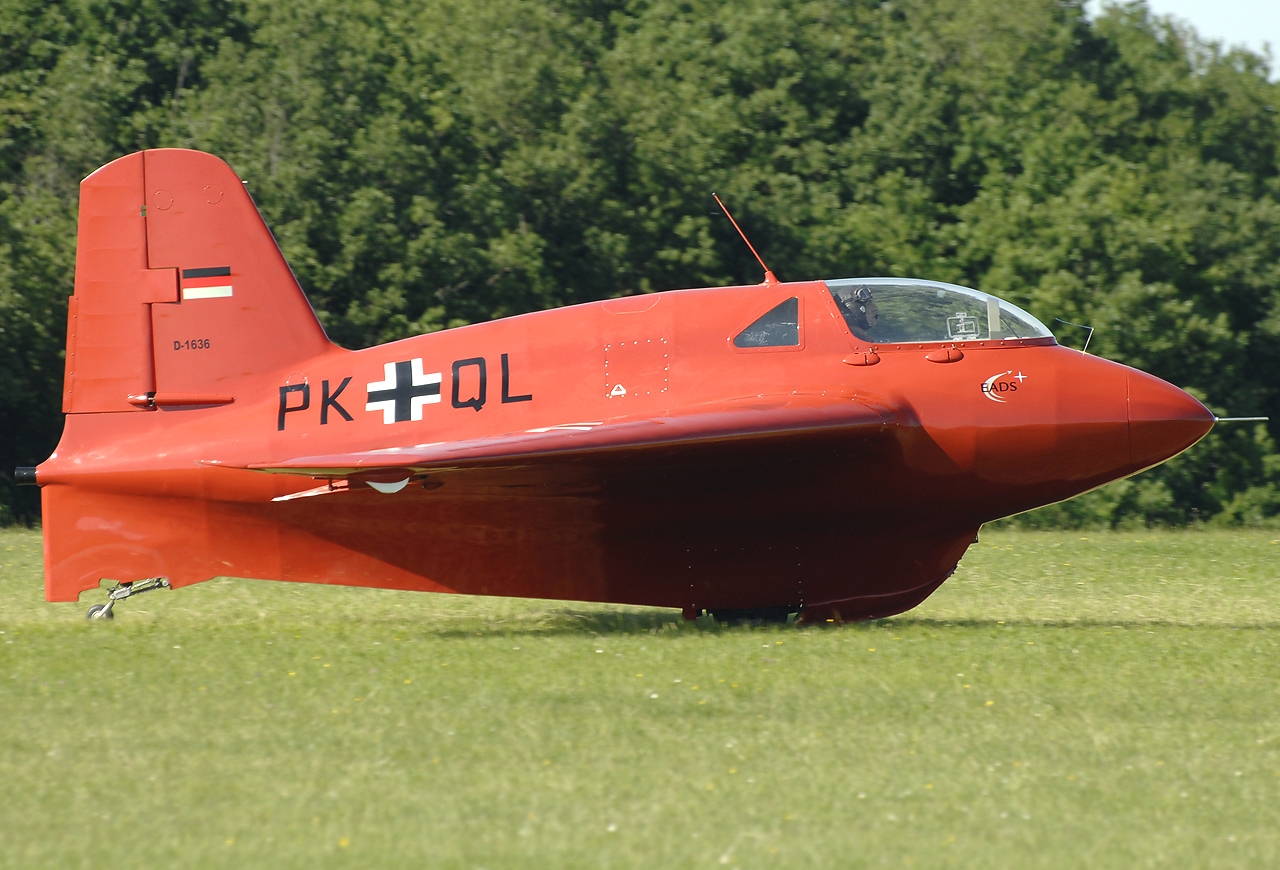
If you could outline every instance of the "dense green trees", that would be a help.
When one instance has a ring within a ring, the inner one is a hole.
[[[245,178],[333,338],[348,347],[589,298],[758,278],[758,270],[726,222],[710,213],[709,191],[726,194],[773,268],[784,278],[893,274],[955,280],[1011,298],[1049,323],[1058,317],[1099,327],[1091,348],[1196,390],[1215,409],[1280,418],[1280,95],[1258,57],[1208,46],[1131,4],[1090,23],[1077,3],[1058,0],[631,0],[420,0],[389,6],[363,0],[161,3],[156,0],[0,0],[0,472],[41,460],[56,442],[65,298],[71,289],[77,180],[104,162],[140,147],[181,144],[220,154]],[[1226,427],[1168,466],[1036,515],[1028,522],[1255,521],[1280,514],[1280,460],[1265,426]],[[34,505],[0,489],[9,516],[32,518]]]

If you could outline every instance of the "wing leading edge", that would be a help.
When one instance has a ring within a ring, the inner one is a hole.
[[[871,436],[897,423],[896,414],[880,405],[856,399],[798,395],[772,399],[767,397],[722,402],[644,418],[625,417],[569,423],[459,441],[426,443],[407,447],[286,458],[264,462],[232,462],[206,459],[204,464],[326,479],[401,469],[419,472],[434,470],[533,463],[540,460],[579,458],[599,454],[636,453],[665,448],[783,439],[843,431]]]

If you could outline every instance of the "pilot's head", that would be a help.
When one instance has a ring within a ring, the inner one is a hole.
[[[861,286],[854,291],[848,305],[851,316],[851,326],[854,330],[869,333],[876,325],[878,321],[878,310],[869,287]],[[870,335],[859,335],[865,339],[869,339]]]

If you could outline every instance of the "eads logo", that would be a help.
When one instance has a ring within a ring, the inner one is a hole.
[[[998,403],[1006,403],[1009,397],[1018,391],[1020,384],[1028,378],[1019,370],[1015,376],[1011,369],[991,376],[981,384],[981,392],[986,398]]]

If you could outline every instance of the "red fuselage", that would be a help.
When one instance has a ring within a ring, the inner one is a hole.
[[[866,618],[899,612],[917,604],[948,576],[983,522],[1061,500],[1159,463],[1203,437],[1214,419],[1195,398],[1153,376],[1037,338],[875,343],[857,337],[823,281],[676,291],[580,305],[429,334],[355,352],[327,345],[306,357],[255,367],[252,342],[272,342],[271,309],[235,285],[238,298],[192,293],[151,314],[155,372],[150,388],[116,409],[71,410],[58,451],[37,470],[44,491],[48,598],[70,601],[105,578],[128,582],[163,575],[176,587],[222,575],[437,591],[617,602],[720,611],[804,608],[805,618]],[[744,327],[794,298],[797,337],[786,346],[737,346]],[[165,267],[231,261],[189,233]],[[234,375],[208,375],[200,354],[235,345]],[[184,310],[192,313],[180,330],[164,331]],[[478,445],[441,460],[450,445]],[[523,448],[549,438],[547,450]]]

